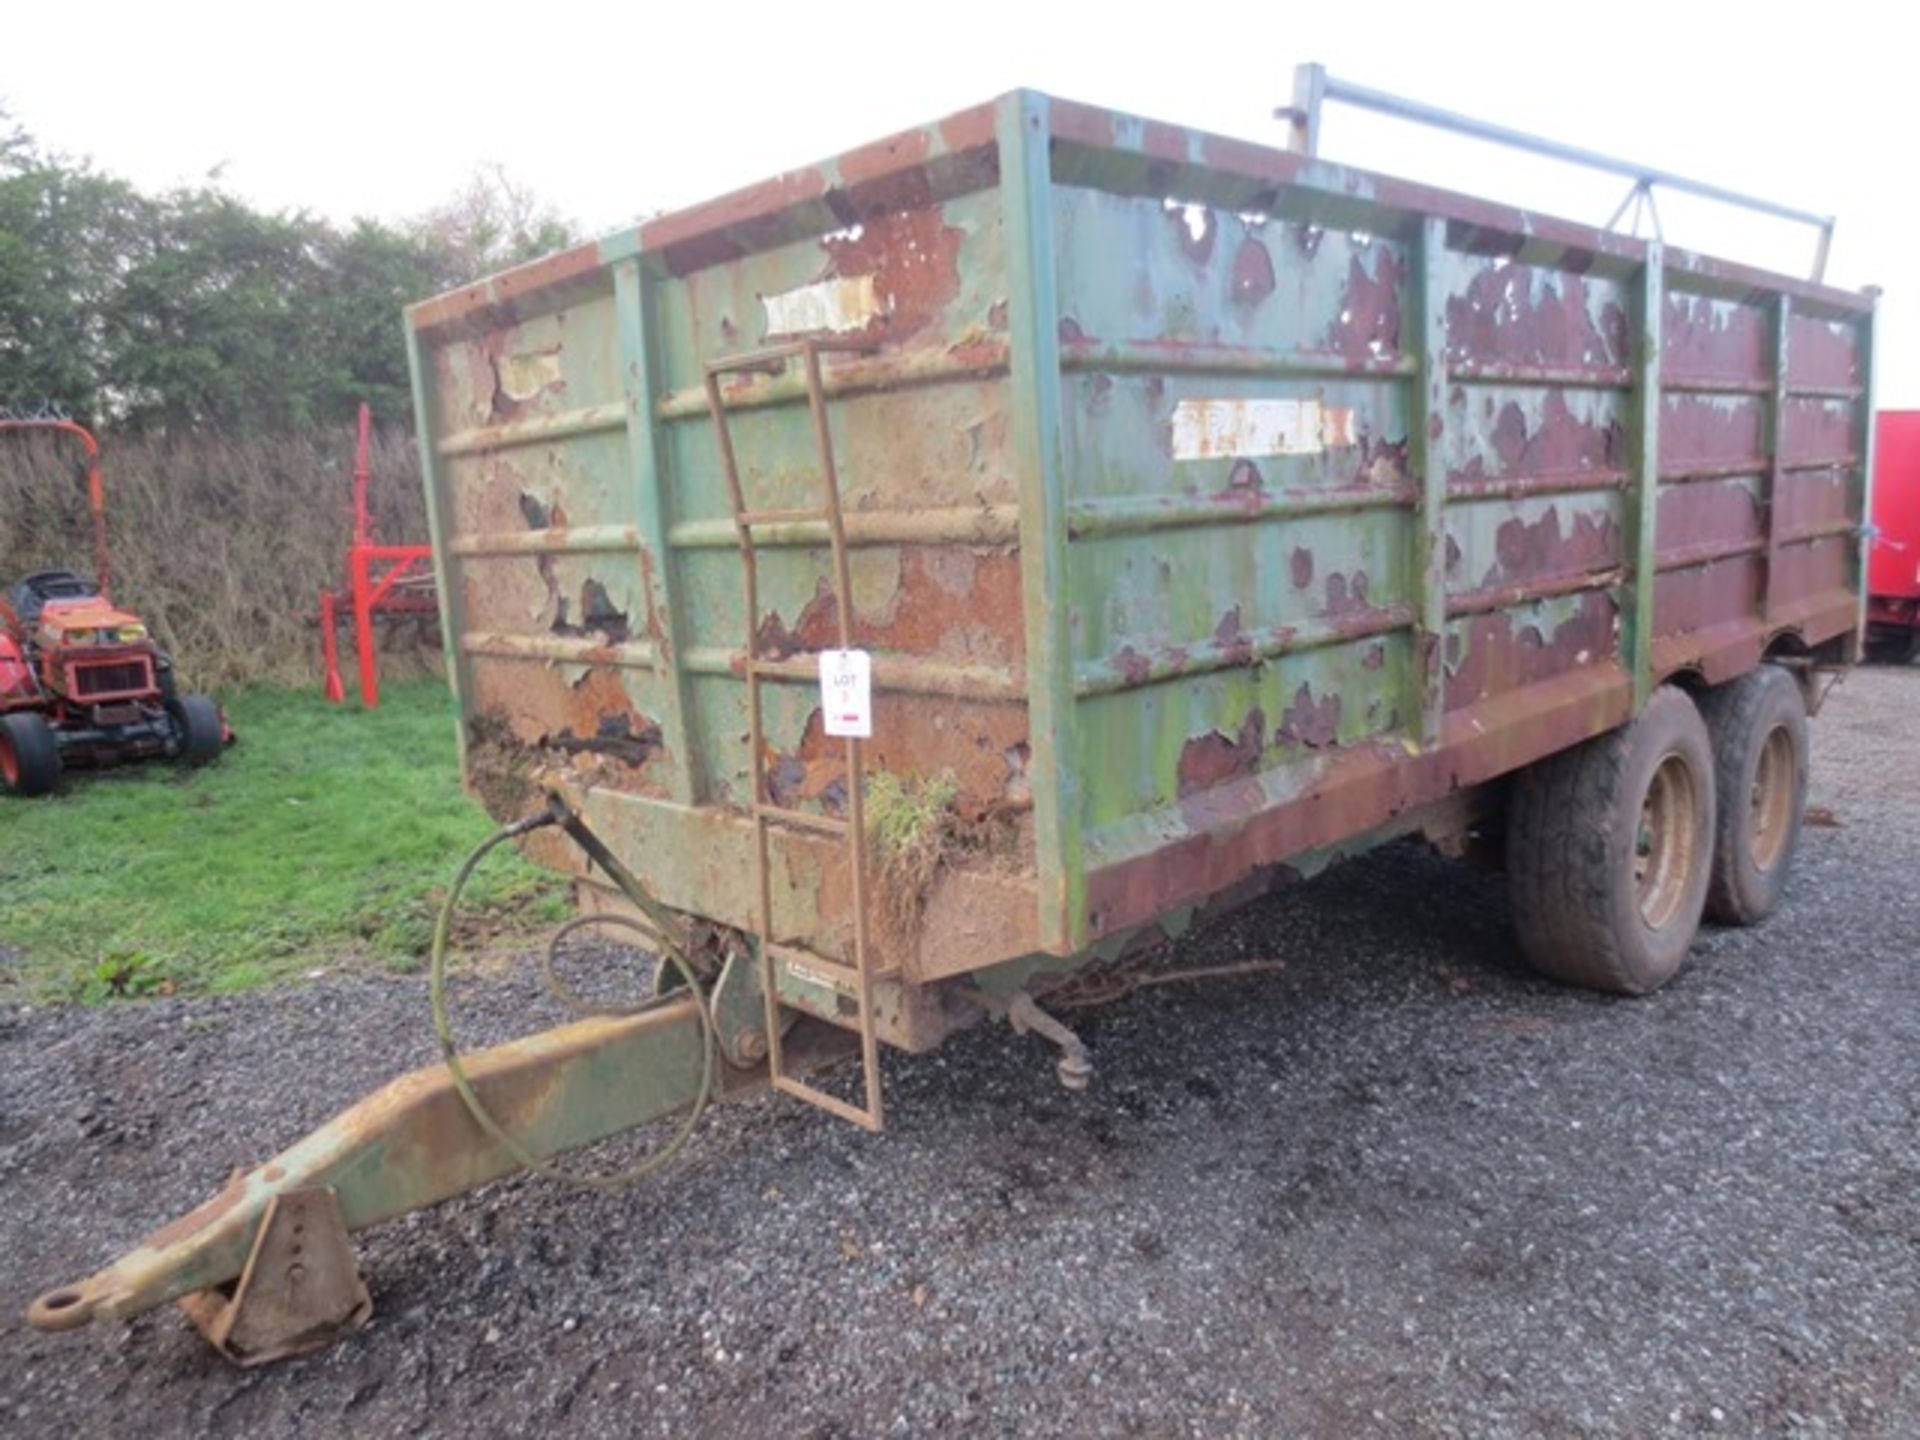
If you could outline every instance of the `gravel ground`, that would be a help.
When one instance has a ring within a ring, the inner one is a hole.
[[[891,1129],[872,1138],[792,1102],[757,1101],[718,1112],[667,1179],[626,1197],[586,1197],[518,1180],[359,1237],[378,1316],[368,1331],[322,1355],[248,1373],[228,1369],[172,1311],[68,1336],[37,1336],[17,1320],[33,1293],[82,1274],[374,1084],[433,1055],[421,983],[346,976],[254,998],[47,1011],[8,1007],[0,1023],[0,1430],[36,1434],[514,1433],[837,1436],[925,1433],[1219,1435],[1920,1435],[1920,669],[1857,673],[1816,722],[1816,806],[1786,909],[1764,928],[1707,933],[1683,977],[1654,998],[1620,1003],[1550,987],[1520,968],[1497,879],[1400,845],[1184,941],[1181,964],[1279,958],[1280,972],[1157,988],[1076,1017],[1099,1066],[1089,1093],[1059,1090],[1041,1043],[983,1027],[927,1058],[889,1060]],[[475,1036],[528,1023],[533,982],[517,973],[466,982],[459,1006]]]

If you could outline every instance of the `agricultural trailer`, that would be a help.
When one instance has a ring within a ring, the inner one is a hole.
[[[1920,410],[1884,410],[1877,413],[1874,480],[1872,502],[1873,535],[1868,574],[1867,644],[1873,657],[1906,663],[1920,658]]]
[[[88,429],[59,415],[0,416],[0,437],[55,437],[77,448],[92,528],[94,575],[90,580],[68,569],[43,569],[25,575],[0,594],[0,797],[36,797],[56,791],[66,770],[161,758],[196,767],[217,758],[232,735],[218,704],[207,696],[180,692],[171,658],[156,644],[143,620],[113,602],[105,493],[98,441]]]
[[[319,623],[322,652],[323,692],[330,704],[344,703],[345,691],[340,668],[339,629],[351,624],[354,640],[358,686],[363,708],[371,710],[379,706],[379,676],[376,631],[379,618],[397,618],[437,622],[438,612],[430,544],[387,544],[376,538],[370,507],[372,417],[370,407],[363,401],[358,409],[351,495],[351,536],[345,558],[343,586],[322,590],[319,601]]]
[[[1805,799],[1808,697],[1859,649],[1874,306],[1870,297],[1319,160],[1313,141],[1327,99],[1382,99],[1305,70],[1284,151],[1022,91],[414,306],[406,322],[464,779],[503,825],[450,886],[431,967],[442,1060],[372,1095],[95,1274],[36,1300],[30,1319],[52,1329],[182,1300],[219,1347],[248,1362],[326,1341],[367,1312],[347,1232],[475,1187],[633,1126],[678,1115],[669,1154],[708,1104],[770,1087],[876,1131],[884,1121],[880,1047],[920,1052],[990,1015],[1054,1044],[1060,1080],[1086,1086],[1095,1060],[1046,1001],[1209,917],[1397,836],[1505,851],[1521,948],[1549,976],[1632,995],[1673,976],[1703,919],[1756,923],[1780,902]],[[642,935],[663,960],[652,1000],[467,1056],[444,1000],[446,918],[485,850],[511,842],[574,879],[584,912]],[[1640,191],[1684,181],[1611,161]]]

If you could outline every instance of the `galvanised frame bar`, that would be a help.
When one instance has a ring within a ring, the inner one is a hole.
[[[1822,280],[1836,217],[1806,211],[1638,163],[1486,121],[1327,75],[1323,66],[1309,63],[1296,67],[1293,105],[1276,110],[1276,116],[1291,123],[1293,148],[1308,156],[1317,155],[1321,110],[1329,100],[1627,178],[1635,182],[1629,200],[1637,193],[1649,197],[1655,185],[1817,229],[1819,237],[1810,279]],[[1619,220],[1619,210],[1606,229]]]

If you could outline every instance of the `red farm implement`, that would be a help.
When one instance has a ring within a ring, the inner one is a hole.
[[[1876,658],[1911,660],[1920,657],[1920,410],[1882,411],[1877,415],[1872,514],[1874,533],[1868,575],[1867,641]]]
[[[67,768],[163,757],[195,766],[214,759],[231,736],[218,706],[209,697],[178,693],[171,659],[153,641],[144,622],[113,603],[104,492],[98,441],[86,428],[59,416],[0,417],[0,434],[59,437],[79,446],[93,533],[94,579],[57,567],[29,572],[0,595],[0,794],[27,797],[53,793]]]
[[[368,489],[371,476],[371,411],[365,403],[359,406],[352,504],[353,535],[346,556],[344,594],[330,588],[321,592],[319,613],[326,699],[338,705],[345,696],[339,661],[338,631],[342,623],[352,623],[362,706],[371,710],[380,704],[375,617],[408,617],[425,622],[437,619],[438,603],[431,566],[433,549],[427,544],[383,544],[375,538],[368,503]]]

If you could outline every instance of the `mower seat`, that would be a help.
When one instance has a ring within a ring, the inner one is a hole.
[[[47,601],[92,598],[100,593],[96,584],[68,570],[50,569],[29,574],[14,586],[10,599],[12,607],[23,623],[30,625],[38,619]]]

